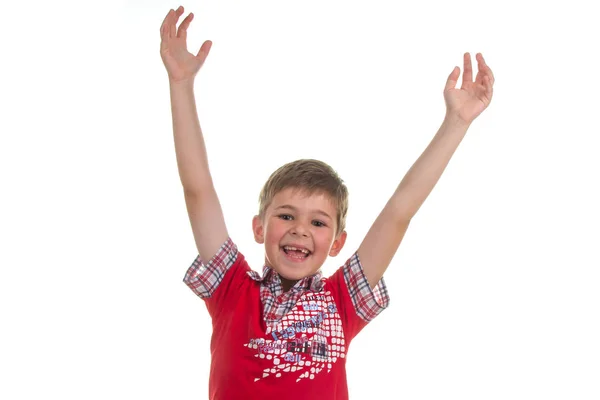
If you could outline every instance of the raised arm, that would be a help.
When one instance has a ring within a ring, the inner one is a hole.
[[[175,147],[178,169],[190,221],[197,249],[203,261],[207,261],[215,254],[228,236],[221,206],[213,184],[209,169],[205,145],[197,113],[194,92],[194,78],[203,64],[213,42],[205,41],[196,56],[187,51],[186,31],[193,18],[192,12],[182,21],[178,29],[176,25],[179,18],[184,12],[183,6],[175,10],[170,10],[163,22],[160,30],[161,38],[160,55],[168,72]]]
[[[444,91],[444,96],[446,103],[446,116],[439,130],[423,153],[408,171],[391,198],[373,224],[359,248],[358,253],[366,277],[372,289],[379,282],[397,250],[407,230],[411,220],[435,186],[472,122],[491,102],[494,79],[491,69],[486,65],[482,55],[478,54],[478,72],[475,82],[473,82],[471,61],[469,53],[465,53],[463,83],[460,89],[455,88],[461,70],[457,66],[449,76]]]

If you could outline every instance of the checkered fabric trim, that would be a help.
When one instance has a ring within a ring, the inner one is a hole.
[[[199,254],[188,269],[183,280],[188,287],[201,298],[207,298],[211,296],[223,279],[225,274],[234,263],[238,255],[238,251],[237,247],[229,237],[207,264],[203,263]]]
[[[247,272],[252,279],[260,283],[260,296],[263,307],[264,318],[265,322],[271,325],[279,322],[295,305],[306,290],[317,292],[323,291],[323,279],[320,271],[313,275],[302,279],[290,290],[284,293],[279,275],[271,267],[263,266],[263,277],[253,270]],[[347,262],[344,268],[344,278],[357,314],[364,320],[369,322],[389,305],[389,297],[383,277],[378,283],[375,288],[371,290],[360,262],[357,251]],[[233,265],[238,255],[238,248],[229,237],[207,264],[203,264],[199,254],[187,271],[183,280],[189,288],[201,298],[209,298],[220,284],[229,268]]]
[[[263,278],[256,271],[249,271],[248,275],[256,281],[261,282],[260,292],[260,296],[263,306],[264,320],[267,324],[272,326],[281,320],[296,304],[302,295],[308,290],[318,292],[323,289],[322,273],[318,272],[314,275],[306,277],[299,281],[287,292],[283,292],[281,280],[277,272],[267,266],[263,266]]]
[[[365,321],[370,322],[389,305],[389,297],[383,277],[377,284],[374,289],[370,288],[358,256],[358,252],[355,252],[344,267],[344,278],[350,294],[353,304],[358,315]]]

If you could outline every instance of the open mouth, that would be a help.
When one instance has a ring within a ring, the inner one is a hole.
[[[288,258],[296,261],[299,260],[303,260],[307,258],[312,254],[309,250],[305,249],[298,248],[291,246],[284,246],[281,248]]]

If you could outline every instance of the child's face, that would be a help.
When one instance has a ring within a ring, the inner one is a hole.
[[[253,228],[256,242],[260,244],[265,243],[266,263],[286,279],[295,281],[316,273],[326,260],[328,256],[336,256],[344,245],[346,237],[346,231],[335,237],[337,212],[333,203],[327,194],[316,194],[309,196],[292,188],[288,188],[276,194],[267,209],[263,221],[256,215],[253,220]],[[305,249],[309,251],[308,256],[298,251],[288,250],[287,246]]]

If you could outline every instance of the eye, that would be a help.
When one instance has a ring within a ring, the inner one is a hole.
[[[320,221],[316,220],[312,222],[314,223],[313,224],[318,227],[322,227],[326,226],[325,223],[324,223]]]
[[[287,217],[291,218],[289,219],[290,221],[293,217],[291,215],[287,214],[281,214],[277,216],[279,217],[278,218],[285,220],[288,220]]]

